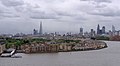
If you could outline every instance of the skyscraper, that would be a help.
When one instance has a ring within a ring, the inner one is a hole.
[[[102,34],[105,34],[105,26],[103,26],[102,29]]]
[[[92,29],[91,28],[90,37],[94,37],[95,35],[95,31]]]
[[[112,27],[112,32],[115,32],[115,28],[113,24]]]
[[[114,25],[112,25],[112,34],[114,37],[115,34],[115,30],[116,32]]]
[[[100,34],[100,27],[98,23],[97,30],[97,34]]]
[[[80,28],[80,35],[83,35],[83,28]]]
[[[42,22],[40,22],[40,24],[39,35],[42,35]]]
[[[33,35],[37,35],[38,34],[38,30],[34,29],[33,31]]]

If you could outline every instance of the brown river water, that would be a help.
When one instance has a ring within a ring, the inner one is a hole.
[[[86,51],[69,52],[65,52],[53,53],[44,53],[40,54],[42,53],[34,54],[27,54],[19,53],[16,55],[21,56],[23,57],[21,58],[0,58],[0,66],[120,66],[120,42],[106,41],[105,40],[106,44],[107,42],[108,48],[98,50]]]

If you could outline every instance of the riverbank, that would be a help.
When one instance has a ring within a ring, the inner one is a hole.
[[[101,49],[106,48],[108,47],[106,43],[102,41],[94,40],[86,40],[82,41],[78,43],[66,43],[56,44],[58,43],[54,44],[48,44],[44,43],[46,44],[38,43],[33,43],[28,45],[27,43],[27,45],[23,45],[22,48],[22,50],[17,50],[17,53],[29,53],[27,54],[32,53],[52,53],[65,52],[80,51],[84,51],[97,50]]]

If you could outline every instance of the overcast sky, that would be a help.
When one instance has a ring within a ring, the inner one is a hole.
[[[99,23],[101,27],[106,25],[106,29],[109,30],[110,30],[112,25],[114,25],[118,31],[120,28],[120,0],[0,0],[0,34],[5,33],[21,33],[19,32],[26,33],[32,33],[33,29],[39,29],[39,22],[42,21],[43,25],[43,32],[62,32],[60,33],[69,32],[77,33],[79,32],[79,28],[82,27],[84,28],[84,31],[90,31],[90,29],[95,29],[95,31],[97,26]]]

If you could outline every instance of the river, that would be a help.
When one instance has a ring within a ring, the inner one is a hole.
[[[36,54],[21,54],[23,53],[16,54],[22,56],[22,58],[0,58],[0,66],[120,66],[120,42],[106,41],[105,40],[106,44],[107,42],[108,48],[103,49],[99,50],[85,51],[69,52],[52,53],[48,53]]]

